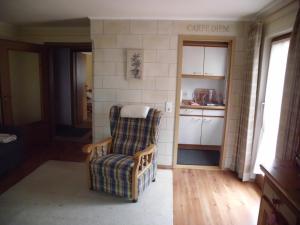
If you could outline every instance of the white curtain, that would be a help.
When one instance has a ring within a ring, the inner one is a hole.
[[[239,127],[239,132],[235,165],[235,169],[237,172],[239,177],[244,181],[248,181],[250,178],[252,171],[251,172],[252,158],[252,150],[254,130],[254,126],[255,116],[257,87],[259,67],[260,52],[262,32],[262,23],[258,22],[251,25],[248,35],[247,51],[246,58],[246,63],[244,71],[243,86],[243,91],[241,109],[241,115]]]

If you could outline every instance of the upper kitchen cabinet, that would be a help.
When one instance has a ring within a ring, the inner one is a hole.
[[[227,62],[228,48],[224,47],[205,47],[204,50],[204,75],[207,76],[226,76],[227,70]]]
[[[183,74],[192,75],[203,75],[204,69],[203,71],[204,53],[204,47],[196,46],[185,46],[183,47],[182,64],[182,72]]]
[[[195,76],[195,78],[216,79],[224,79],[227,73],[228,59],[228,46],[222,43],[218,44],[213,43],[211,44],[203,43],[199,42],[198,45],[188,46],[189,45],[183,46],[182,59],[182,77],[194,77],[194,75],[201,75],[199,76]]]

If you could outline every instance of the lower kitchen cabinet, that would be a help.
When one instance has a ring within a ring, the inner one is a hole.
[[[224,118],[220,117],[185,116],[180,116],[179,127],[179,144],[202,145],[206,145],[221,146],[222,144],[223,136]]]
[[[222,144],[223,136],[224,118],[218,117],[203,117],[202,122],[201,142],[201,145],[212,145],[221,146]]]
[[[200,145],[201,134],[202,118],[203,117],[195,116],[180,116],[179,127],[179,143],[182,144],[189,144]]]

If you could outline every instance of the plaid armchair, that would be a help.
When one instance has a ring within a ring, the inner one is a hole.
[[[157,166],[156,147],[158,136],[158,129],[161,116],[161,112],[155,109],[150,109],[145,119],[137,118],[120,118],[121,106],[112,106],[109,117],[110,121],[111,137],[106,139],[99,143],[86,145],[83,151],[89,154],[87,162],[88,163],[90,179],[90,189],[97,191],[102,191],[110,193],[114,195],[125,197],[136,202],[138,199],[138,195],[144,191],[146,187],[150,185],[151,181],[155,181]]]

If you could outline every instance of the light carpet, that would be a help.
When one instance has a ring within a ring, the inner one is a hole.
[[[96,192],[88,190],[87,185],[87,171],[84,163],[53,161],[48,161],[28,176],[0,196],[0,225],[7,225],[99,225],[173,225],[173,197],[172,170],[158,170],[156,182],[152,183],[139,198],[138,203],[133,203],[125,199],[116,197],[103,193]]]

